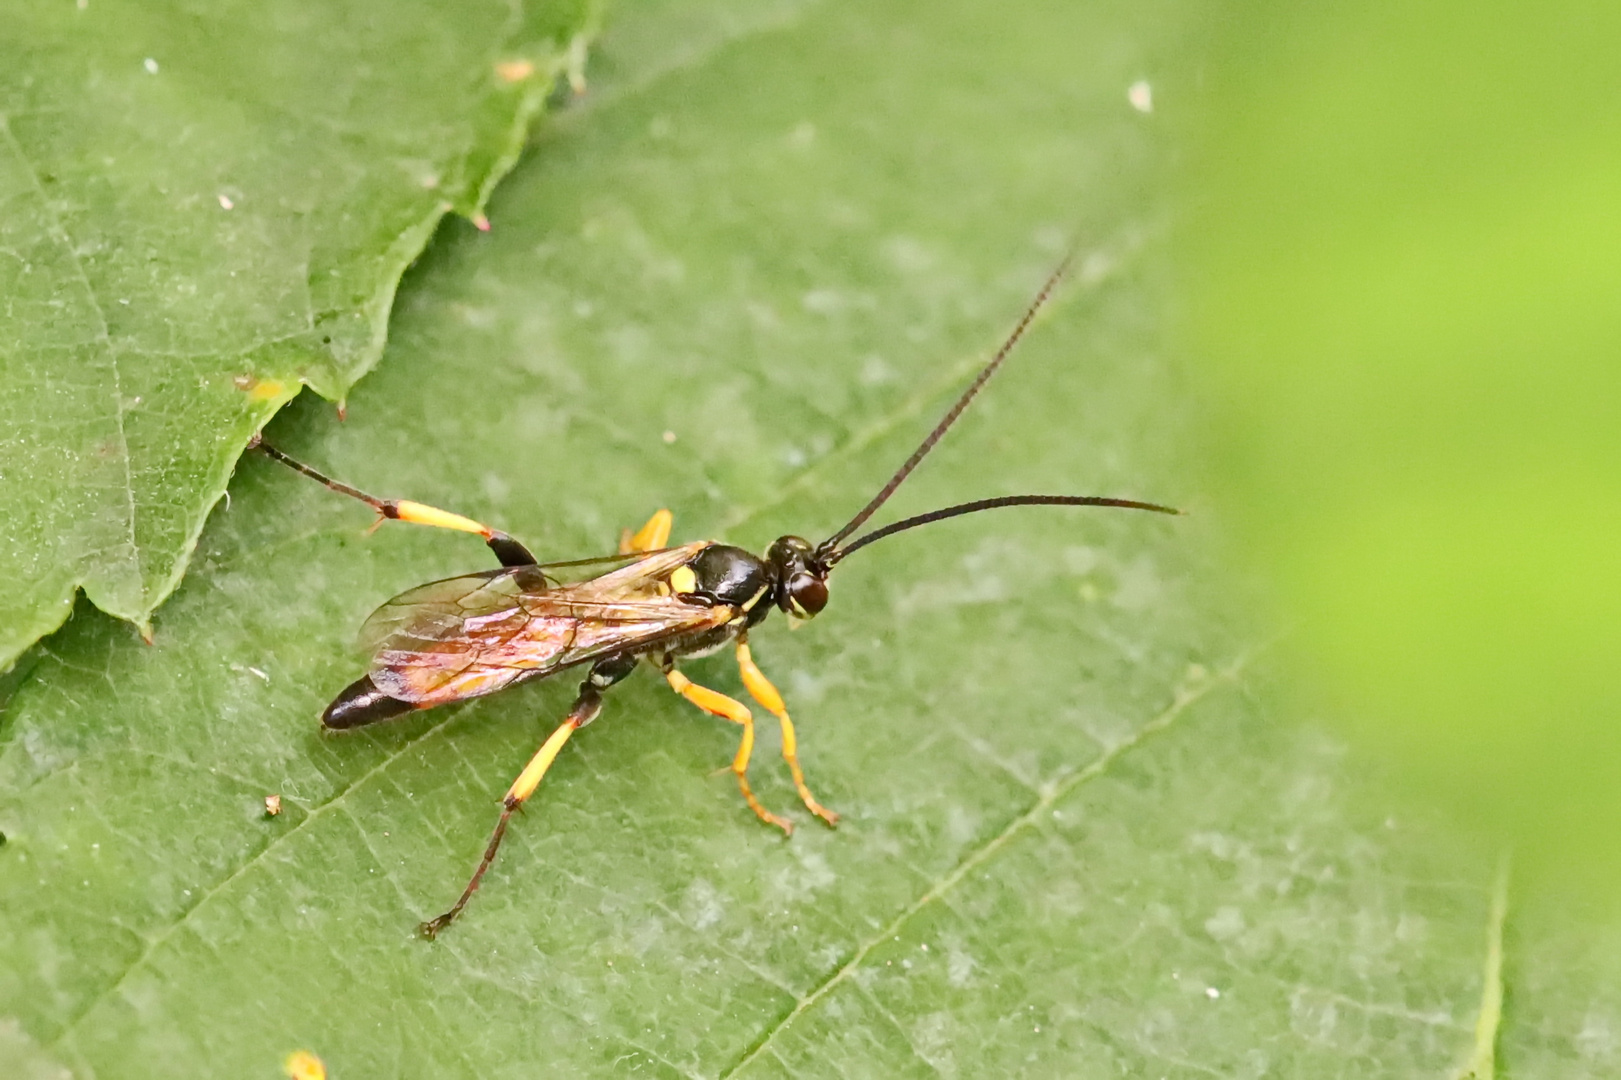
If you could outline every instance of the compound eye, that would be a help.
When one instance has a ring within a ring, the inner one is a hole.
[[[804,618],[810,618],[820,613],[827,603],[828,597],[828,588],[826,581],[811,574],[802,572],[794,574],[788,582],[787,590],[791,608],[791,614]]]

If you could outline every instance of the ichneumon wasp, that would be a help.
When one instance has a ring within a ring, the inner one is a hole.
[[[342,691],[321,716],[328,730],[368,725],[420,709],[478,697],[575,666],[588,669],[571,709],[510,786],[485,851],[464,890],[448,910],[419,927],[431,939],[461,913],[492,864],[512,816],[530,797],[571,735],[600,715],[603,691],[629,675],[644,658],[658,668],[672,690],[705,712],[741,725],[741,741],[731,766],[745,802],[761,820],[791,833],[792,823],[762,806],[746,778],[754,742],[753,714],[743,703],[694,683],[677,668],[677,659],[699,657],[733,644],[744,685],[756,702],[779,720],[784,756],[799,796],[811,812],[832,826],[838,818],[811,795],[798,759],[796,734],[782,696],[752,660],[747,634],[776,608],[795,621],[815,617],[829,601],[828,576],[842,560],[863,547],[903,531],[965,514],[1011,506],[1104,506],[1177,514],[1174,508],[1130,499],[1061,495],[1014,495],[975,500],[910,517],[848,540],[887,500],[948,430],[1005,360],[1062,278],[1067,262],[1049,277],[1001,347],[887,483],[850,521],[818,545],[793,535],[778,538],[763,556],[711,540],[667,548],[673,517],[662,508],[636,533],[625,530],[616,556],[542,564],[514,537],[462,516],[409,500],[381,500],[326,476],[256,438],[257,449],[331,489],[363,501],[383,518],[474,533],[488,544],[502,568],[429,583],[394,597],[375,612],[362,629],[362,645],[372,655],[370,671]],[[548,570],[621,564],[584,581],[562,584]]]

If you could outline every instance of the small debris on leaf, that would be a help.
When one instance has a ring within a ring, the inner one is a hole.
[[[496,63],[495,70],[498,76],[503,80],[510,83],[516,83],[530,78],[535,72],[535,65],[527,59],[515,59]]]
[[[234,376],[232,381],[234,386],[248,394],[250,399],[256,401],[270,401],[280,396],[285,392],[286,386],[280,379],[260,379],[250,373],[243,373]]]

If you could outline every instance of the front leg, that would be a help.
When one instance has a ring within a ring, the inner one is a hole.
[[[791,835],[793,828],[792,822],[767,810],[753,793],[747,777],[747,771],[754,743],[754,730],[752,714],[745,705],[716,691],[695,684],[675,668],[672,656],[665,656],[661,666],[670,687],[688,701],[711,715],[726,719],[742,726],[743,732],[739,747],[731,766],[745,801],[761,820],[782,829],[785,834]]]
[[[755,664],[746,641],[739,639],[736,648],[736,655],[743,683],[753,698],[778,719],[781,731],[783,756],[789,767],[796,790],[807,808],[831,827],[837,824],[839,815],[817,801],[808,788],[798,759],[796,733],[780,693]]]

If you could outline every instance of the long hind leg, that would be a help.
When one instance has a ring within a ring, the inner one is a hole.
[[[482,538],[504,567],[533,566],[537,561],[524,545],[510,535],[458,514],[409,500],[383,500],[329,477],[315,469],[292,458],[256,436],[251,445],[273,459],[334,491],[354,498],[368,505],[383,518],[476,534]]]
[[[567,717],[537,751],[504,796],[499,818],[478,865],[455,903],[443,913],[418,925],[422,936],[432,939],[459,915],[479,887],[485,874],[493,863],[512,816],[534,791],[564,745],[573,733],[596,716],[601,707],[601,697],[595,690],[589,688],[580,695]]]
[[[480,861],[456,902],[443,913],[421,924],[418,930],[430,940],[452,922],[466,906],[494,861],[512,816],[535,791],[561,750],[573,733],[596,718],[602,707],[601,691],[629,674],[636,665],[635,657],[609,657],[597,662],[580,688],[579,694],[565,719],[552,733],[533,756],[503,797],[500,815]]]

